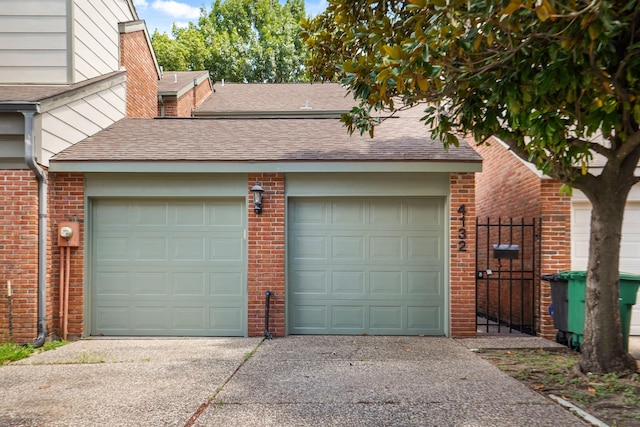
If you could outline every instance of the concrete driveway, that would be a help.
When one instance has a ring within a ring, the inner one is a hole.
[[[428,337],[292,336],[263,342],[258,338],[243,338],[115,340],[100,339],[80,341],[0,368],[0,426],[312,426],[322,425],[351,426],[569,426],[584,425],[581,420],[559,406],[525,387],[470,351],[479,341]]]

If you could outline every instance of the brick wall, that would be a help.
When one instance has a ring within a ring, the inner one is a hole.
[[[9,322],[12,321],[12,340],[17,343],[30,343],[36,338],[37,332],[38,251],[38,186],[34,174],[29,170],[0,171],[0,193],[4,199],[0,208],[0,224],[2,228],[0,239],[0,342],[9,341]],[[7,281],[12,283],[12,294],[11,303],[12,315],[9,319],[9,299],[7,295]]]
[[[135,31],[137,32],[121,33],[121,65],[125,67],[127,71],[127,108],[126,115],[129,117],[142,118],[154,118],[157,114],[157,86],[158,78],[155,64],[147,43],[147,39],[143,31]]]
[[[546,179],[541,181],[541,193],[540,197],[542,229],[541,236],[541,275],[571,270],[571,201],[570,197],[559,195],[560,183],[556,181]],[[548,282],[542,281],[540,285],[540,324],[539,331],[541,336],[550,339],[555,337],[556,331],[553,325],[553,320],[548,313],[548,308],[551,303],[550,286]]]
[[[193,88],[184,94],[178,101],[177,111],[178,117],[191,117],[191,113],[194,108],[195,102],[195,94]]]
[[[196,88],[196,93],[193,107],[194,109],[200,106],[200,104],[206,100],[212,93],[212,87],[208,79],[199,84]]]
[[[163,116],[162,106],[158,101],[158,108],[157,115],[160,117],[178,117],[178,104],[176,99],[171,99],[163,98],[164,108],[164,114]]]
[[[527,218],[539,217],[540,213],[539,195],[540,191],[540,179],[535,172],[526,167],[515,155],[506,149],[497,140],[489,139],[490,145],[475,146],[476,151],[483,157],[483,172],[476,174],[476,189],[477,213],[480,218],[492,217],[496,218],[500,217]]]
[[[68,314],[68,338],[78,338],[82,335],[84,328],[84,252],[85,232],[84,183],[84,176],[80,174],[59,173],[51,175],[49,182],[51,199],[51,216],[50,239],[52,243],[49,252],[52,258],[50,265],[51,272],[48,289],[51,294],[48,305],[53,311],[53,322],[50,331],[61,337],[60,322],[60,297],[61,249],[57,244],[58,225],[60,221],[79,221],[80,247],[70,249],[69,301]]]
[[[164,116],[169,117],[191,117],[192,111],[196,108],[212,93],[211,86],[207,79],[195,88],[193,88],[185,93],[178,100],[169,98],[164,98]],[[160,117],[162,114],[162,107],[158,101],[157,113]]]
[[[248,210],[248,336],[260,336],[264,334],[265,294],[267,290],[272,292],[270,311],[269,330],[275,336],[284,336],[285,305],[285,213],[284,174],[265,174],[250,174],[248,184],[249,203]],[[257,181],[264,188],[263,199],[263,210],[261,214],[255,214],[250,189]]]
[[[571,198],[557,194],[561,185],[556,181],[540,178],[536,173],[526,166],[512,153],[496,140],[490,140],[491,145],[474,147],[483,157],[483,172],[476,175],[477,188],[476,192],[478,215],[481,219],[492,218],[506,220],[510,217],[517,218],[534,218],[541,223],[540,240],[540,270],[542,275],[570,269],[571,263]],[[551,339],[555,337],[552,318],[548,315],[548,308],[551,303],[550,288],[549,283],[544,281],[535,281],[535,295],[537,299],[535,311],[538,318],[537,331],[540,336]],[[500,295],[504,307],[509,307],[505,296]],[[517,297],[514,305],[519,305],[520,301]],[[530,306],[528,299],[523,306]]]
[[[475,278],[476,269],[475,262],[475,219],[476,215],[475,204],[475,173],[450,174],[450,189],[451,193],[450,216],[451,223],[450,248],[451,257],[450,264],[450,309],[451,337],[467,337],[476,335]],[[465,213],[460,209],[463,204],[465,208]]]

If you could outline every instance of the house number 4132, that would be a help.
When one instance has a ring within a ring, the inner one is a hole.
[[[460,215],[461,226],[458,230],[458,251],[463,252],[467,251],[466,247],[467,245],[466,241],[467,237],[466,224],[466,220],[465,216],[466,212],[466,207],[463,203],[457,210]]]

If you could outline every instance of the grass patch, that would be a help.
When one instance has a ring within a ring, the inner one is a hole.
[[[251,351],[245,354],[243,360],[245,362],[252,358],[255,354],[257,350],[257,348],[256,348]]]
[[[29,345],[21,345],[10,342],[0,344],[0,365],[3,365],[26,358],[35,353],[39,353],[45,351],[52,350],[67,344],[67,341],[52,341],[45,344],[40,348],[36,349]]]
[[[0,364],[6,364],[29,357],[34,352],[34,348],[30,346],[24,346],[13,343],[5,343],[0,345]]]

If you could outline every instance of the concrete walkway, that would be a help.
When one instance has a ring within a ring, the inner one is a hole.
[[[484,338],[460,340],[428,337],[292,336],[263,342],[258,338],[244,338],[113,340],[106,339],[84,340],[0,368],[0,426],[316,426],[320,425],[353,426],[574,426],[584,423],[561,407],[509,377],[470,350],[481,347],[548,347],[556,344],[539,338]]]

